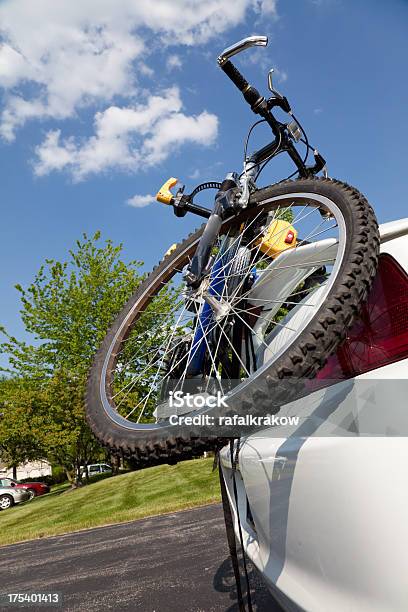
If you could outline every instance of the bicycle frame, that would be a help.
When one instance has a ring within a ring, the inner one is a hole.
[[[188,371],[189,376],[197,376],[203,371],[204,361],[207,347],[206,342],[207,333],[214,327],[214,322],[213,309],[207,301],[203,306],[201,313],[198,316],[198,324],[194,336],[192,345],[193,349],[193,354]],[[210,278],[209,288],[208,289],[209,295],[216,298],[223,295],[226,279],[228,276],[228,266],[223,257],[220,257],[213,267]]]
[[[225,50],[218,58],[218,64],[241,92],[253,112],[261,116],[271,129],[274,136],[274,140],[244,160],[243,174],[231,173],[226,176],[217,193],[212,212],[193,203],[194,190],[192,196],[183,195],[183,187],[174,198],[159,192],[159,201],[172,204],[177,216],[182,216],[189,211],[207,218],[208,220],[194,255],[185,274],[185,279],[192,296],[199,295],[205,302],[197,321],[198,325],[194,335],[193,347],[195,347],[189,370],[190,375],[194,375],[202,371],[205,354],[204,339],[221,305],[217,303],[225,285],[225,274],[220,279],[219,272],[229,268],[225,263],[221,269],[216,264],[210,272],[210,254],[225,220],[238,214],[248,206],[251,194],[256,188],[256,179],[263,164],[281,152],[286,152],[295,164],[299,176],[304,178],[315,175],[325,167],[325,161],[315,149],[314,154],[315,162],[314,166],[307,166],[292,142],[298,141],[302,132],[305,137],[306,148],[310,148],[304,131],[296,120],[289,125],[278,121],[271,111],[277,106],[294,117],[288,100],[273,88],[270,72],[268,78],[269,89],[274,95],[267,100],[250,84],[230,61],[230,57],[251,46],[257,45],[266,46],[267,37],[254,36],[243,40]],[[169,179],[168,183],[175,183],[177,179]],[[207,284],[207,288],[202,288],[204,280]]]
[[[200,283],[205,272],[203,262],[208,263],[208,255],[217,236],[223,220],[229,215],[233,216],[248,206],[250,194],[256,189],[255,179],[261,164],[272,155],[278,151],[286,150],[303,171],[305,167],[296,149],[288,140],[282,129],[283,125],[274,120],[273,129],[277,135],[275,140],[254,153],[245,160],[242,174],[232,173],[227,174],[215,199],[215,203],[207,225],[186,275],[188,280],[188,274],[194,271],[190,279],[190,283],[194,288],[194,280],[200,279]],[[208,332],[214,325],[214,317],[212,305],[207,300],[198,316],[198,324],[192,344],[193,354],[188,371],[189,376],[196,376],[203,371],[206,349],[206,337]],[[222,296],[229,269],[227,261],[220,257],[211,271],[207,293],[204,298],[211,296],[216,299]],[[231,202],[231,198],[227,198],[226,203],[219,205],[220,195],[234,188],[232,181],[236,181],[236,186],[241,194],[235,207]]]
[[[194,336],[192,345],[193,349],[193,354],[188,371],[189,376],[196,376],[203,371],[204,362],[206,351],[206,340],[207,334],[214,326],[214,314],[212,305],[207,301],[203,306],[201,313],[198,316],[198,324]],[[209,285],[204,300],[210,296],[218,300],[223,294],[226,281],[229,275],[230,268],[228,264],[230,260],[234,257],[235,252],[233,248],[229,253],[219,256],[212,268],[209,280]],[[245,208],[248,203],[251,190],[256,187],[254,179],[259,169],[259,165],[264,158],[267,147],[265,147],[259,158],[260,162],[254,162],[255,157],[259,152],[254,154],[244,162],[244,166],[243,173],[238,178],[238,182],[241,189],[240,208]],[[202,245],[203,252],[208,250],[209,244],[207,240]],[[234,173],[227,175],[224,183],[230,181],[232,176],[238,176]],[[212,212],[216,214],[217,201]]]

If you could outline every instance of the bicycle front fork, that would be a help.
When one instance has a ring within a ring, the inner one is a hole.
[[[209,218],[191,262],[187,269],[185,276],[187,286],[192,289],[198,288],[204,277],[208,274],[211,252],[218,236],[223,222],[237,210],[237,201],[236,197],[239,184],[239,179],[237,173],[229,173],[223,181],[219,190],[216,195],[213,210]]]

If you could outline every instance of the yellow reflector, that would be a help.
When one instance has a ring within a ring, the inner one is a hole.
[[[297,242],[297,232],[289,222],[282,220],[275,220],[267,227],[264,234],[256,243],[259,247],[260,251],[272,258],[276,256],[287,249],[295,247]]]

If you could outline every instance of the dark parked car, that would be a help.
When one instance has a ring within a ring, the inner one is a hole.
[[[50,491],[50,487],[42,482],[31,482],[21,483],[15,480],[8,478],[2,478],[0,481],[0,487],[12,487],[20,489],[25,489],[29,495],[29,500],[36,496],[42,495]]]

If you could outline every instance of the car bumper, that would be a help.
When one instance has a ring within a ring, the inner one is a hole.
[[[14,503],[19,503],[27,501],[31,498],[28,492],[24,490],[18,491],[20,490],[17,490],[13,492]]]

